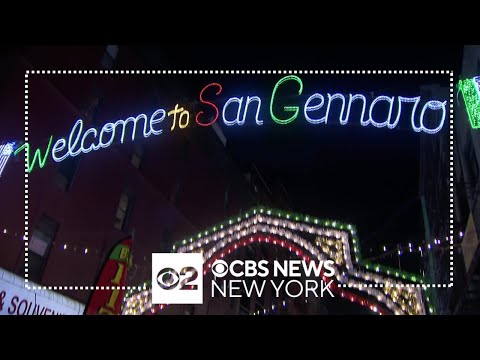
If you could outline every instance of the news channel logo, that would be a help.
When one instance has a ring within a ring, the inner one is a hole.
[[[152,304],[203,304],[203,255],[200,253],[152,253]]]

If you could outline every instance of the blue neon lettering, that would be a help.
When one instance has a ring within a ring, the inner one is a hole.
[[[245,122],[248,110],[248,107],[250,103],[255,101],[257,102],[257,106],[255,118],[255,121],[257,125],[262,125],[264,121],[259,119],[259,114],[261,106],[261,99],[257,96],[251,96],[253,97],[247,96],[246,105],[245,103],[245,108],[243,116],[243,123]]]
[[[331,102],[336,99],[341,99],[342,101],[342,105],[341,112],[339,118],[340,122],[342,125],[348,121],[348,119],[344,119],[342,120],[345,108],[345,99],[343,95],[338,93],[332,95],[329,93],[327,93],[328,101],[327,107],[324,119],[326,124],[328,122],[328,118],[330,111],[331,106]]]
[[[376,127],[379,128],[387,126],[392,129],[390,122],[393,108],[394,101],[394,97],[382,96],[375,98],[370,106],[369,113],[369,119],[365,122],[365,126],[369,124],[371,124]],[[390,106],[389,107],[388,115],[386,120],[382,122],[378,122],[374,119],[373,118],[373,110],[376,104],[381,101],[385,101],[388,102]]]
[[[398,96],[399,102],[399,107],[397,117],[395,124],[397,124],[400,118],[402,108],[401,105],[403,102],[408,103],[414,103],[411,114],[411,120],[412,128],[415,128],[415,122],[414,124],[416,110],[420,101],[421,97],[419,96],[410,98],[406,97]]]
[[[363,100],[362,105],[362,110],[360,118],[360,123],[365,126],[364,118],[366,109],[366,98],[364,95],[360,94],[354,94],[356,95],[349,94],[349,102],[347,110],[346,121],[344,122],[343,123],[341,119],[341,124],[344,125],[348,122],[350,114],[352,103],[356,100],[360,99]]]
[[[162,132],[162,130],[155,130],[153,126],[155,124],[161,123],[165,118],[166,114],[165,110],[163,109],[159,109],[155,111],[150,118],[150,130],[153,135],[160,135]],[[154,118],[160,113],[162,114],[160,118]]]
[[[133,122],[133,128],[131,138],[132,141],[134,141],[136,132],[136,127],[137,123],[140,118],[143,118],[144,122],[144,137],[148,137],[150,134],[147,135],[147,130],[146,132],[147,124],[147,118],[145,114],[140,114],[136,117],[129,117],[125,120],[119,120],[114,123],[114,126],[115,130],[118,125],[122,125],[122,134],[120,140],[120,141],[123,145],[125,134],[126,125],[130,122]]]
[[[235,97],[231,97],[225,104],[223,108],[222,115],[223,120],[226,125],[228,126],[232,126],[236,124],[241,125],[243,125],[245,121],[245,115],[244,115],[242,120],[240,120],[240,114],[243,101],[243,97],[239,98]],[[232,103],[234,102],[238,103],[237,115],[235,119],[233,120],[227,120],[226,117],[226,110],[231,103]]]
[[[56,162],[60,162],[67,158],[69,156],[69,152],[67,151],[63,156],[59,157],[57,157],[56,153],[59,152],[60,152],[64,149],[66,145],[66,140],[63,138],[59,138],[55,143],[52,149],[52,159]]]
[[[398,110],[394,120],[392,116],[395,105],[395,96],[379,95],[369,105],[368,120],[365,119],[367,100],[363,94],[349,94],[348,107],[346,103],[346,95],[338,93],[322,95],[314,92],[304,103],[303,113],[306,121],[312,124],[328,123],[334,100],[341,100],[339,119],[340,125],[346,125],[350,120],[352,106],[357,100],[361,100],[360,125],[365,126],[372,125],[377,128],[386,127],[390,129],[396,128],[399,123],[402,112],[403,103],[413,103],[410,119],[412,129],[418,133],[435,134],[443,128],[446,116],[447,101],[430,100],[425,103],[418,118],[416,118],[416,113],[421,97],[397,97]],[[160,135],[163,131],[159,126],[165,119],[168,113],[163,109],[156,109],[149,118],[143,113],[113,122],[106,123],[100,130],[92,127],[83,132],[84,128],[83,119],[78,119],[73,126],[68,138],[59,138],[54,144],[51,150],[51,156],[55,162],[60,162],[69,157],[74,157],[82,153],[86,154],[112,145],[117,133],[121,130],[119,137],[120,143],[124,143],[127,133],[126,128],[128,124],[132,123],[130,140],[134,141],[137,135],[137,124],[139,120],[143,120],[143,137],[146,138],[152,135]],[[223,123],[228,126],[244,125],[248,114],[249,105],[255,102],[255,125],[263,125],[264,120],[260,119],[260,112],[262,105],[262,99],[257,96],[247,96],[244,108],[243,105],[244,97],[232,97],[227,100],[222,109]],[[292,75],[281,79],[275,86],[270,103],[270,113],[272,121],[282,124],[290,123],[297,117],[300,106],[283,106],[284,111],[294,112],[293,116],[285,120],[277,119],[273,113],[273,106],[274,96],[279,85],[283,82],[294,79],[301,86],[297,94],[301,95],[304,86],[300,78]],[[425,118],[427,110],[437,111],[441,110],[442,114],[433,118],[439,124],[435,127],[430,127],[425,124]],[[186,109],[180,107],[179,127],[183,129],[189,125],[190,112]],[[388,110],[383,119],[378,119],[379,115],[375,113],[376,107],[379,102],[388,102]],[[232,119],[227,119],[227,112],[232,103],[236,103],[236,116]],[[12,146],[8,144],[0,148],[0,155],[5,156],[12,152]],[[328,99],[323,117],[312,117],[311,113],[323,108]],[[28,144],[24,144],[15,154],[24,149],[28,153],[30,149]],[[6,160],[2,158],[0,164],[0,174]],[[44,160],[38,151],[38,157],[44,165]],[[477,92],[479,87],[478,80],[475,84]],[[211,105],[216,109],[216,105]]]
[[[428,134],[434,134],[438,132],[443,126],[445,120],[446,112],[446,101],[442,102],[435,100],[431,100],[426,103],[423,108],[421,112],[420,119],[420,127],[416,127],[412,122],[413,131],[418,132],[423,131]],[[436,128],[432,129],[427,128],[424,124],[424,115],[427,108],[433,110],[437,110],[442,109],[442,117],[439,124]]]
[[[98,134],[96,129],[94,128],[89,128],[84,134],[82,138],[81,145],[81,151],[84,153],[88,153],[93,150],[97,150],[101,147],[98,145],[96,146],[92,141],[92,143],[88,149],[85,149],[84,145],[85,141],[86,138],[89,133],[94,133],[93,138],[96,139]]]
[[[83,121],[80,119],[75,123],[69,136],[68,145],[68,152],[71,157],[77,156],[81,153],[81,149],[79,147],[78,151],[74,151],[74,150],[78,143],[80,138],[83,127]],[[76,133],[75,140],[72,145],[72,140],[74,137],[77,127],[80,127],[79,131]]]
[[[100,133],[99,140],[99,146],[102,148],[106,148],[110,146],[113,142],[115,134],[115,130],[114,125],[113,123],[106,123],[103,127]],[[103,134],[106,133],[110,133],[108,132],[112,133],[110,140],[106,143],[103,143],[102,138],[103,140]]]
[[[324,117],[320,119],[314,119],[309,117],[307,113],[307,112],[319,110],[324,104],[324,99],[323,95],[316,93],[312,95],[307,99],[307,100],[304,107],[304,116],[309,123],[314,124],[318,124],[324,121],[325,117]],[[320,103],[312,106],[308,106],[314,99],[320,99]]]

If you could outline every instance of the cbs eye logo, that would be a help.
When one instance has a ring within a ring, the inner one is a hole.
[[[179,290],[197,290],[199,285],[191,283],[197,279],[198,275],[197,271],[194,267],[188,266],[182,268],[179,274],[175,269],[171,268],[165,268],[159,271],[157,277],[157,282],[160,287],[165,290],[171,290],[176,288],[180,282]],[[180,280],[181,277],[183,277],[181,281]]]
[[[228,269],[228,264],[223,260],[216,260],[213,265],[211,269],[212,272],[214,276],[219,277],[223,277],[228,273],[229,267]]]
[[[152,256],[152,304],[203,304],[203,255],[200,253],[154,253]]]

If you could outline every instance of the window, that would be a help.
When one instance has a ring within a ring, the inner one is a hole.
[[[63,190],[67,192],[69,191],[72,185],[74,177],[78,168],[80,157],[76,156],[77,157],[69,157],[63,161],[61,163],[58,169],[56,176],[56,182],[59,187]]]
[[[141,163],[143,157],[144,151],[144,146],[140,144],[135,144],[134,148],[134,152],[132,156],[131,162],[134,167],[138,169],[140,169]]]
[[[42,278],[45,266],[50,252],[51,246],[58,230],[58,223],[46,215],[42,215],[37,225],[34,229],[29,244],[29,263],[28,267],[29,273],[29,277],[32,281],[39,282]]]
[[[118,206],[116,212],[114,226],[117,230],[123,231],[127,228],[128,224],[128,219],[132,211],[133,205],[133,196],[127,191],[125,191],[121,194]]]
[[[228,213],[230,200],[229,197],[229,190],[230,186],[228,184],[224,194],[224,214],[227,215]]]
[[[242,297],[240,298],[240,302],[239,313],[242,314],[249,314],[250,310],[250,306],[251,298],[247,296],[247,295],[243,290],[242,293]]]
[[[470,188],[473,190],[475,189],[477,182],[479,173],[479,169],[475,151],[471,137],[469,136],[466,143],[465,148],[466,171],[467,173],[465,179]]]
[[[108,45],[104,53],[102,58],[101,63],[102,68],[107,69],[112,69],[113,67],[119,51],[119,49],[118,45]]]

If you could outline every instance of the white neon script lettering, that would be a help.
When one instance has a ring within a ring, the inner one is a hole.
[[[347,108],[345,113],[346,100],[344,95],[337,93],[332,95],[327,92],[327,105],[325,115],[320,118],[312,118],[308,113],[321,109],[325,103],[325,99],[322,94],[316,93],[308,98],[304,105],[304,114],[305,118],[309,123],[314,124],[327,123],[331,108],[332,101],[336,99],[341,100],[341,106],[339,120],[341,125],[346,125],[350,119],[352,105],[355,100],[362,100],[362,110],[360,116],[360,125],[365,126],[372,125],[378,128],[386,127],[390,129],[394,129],[398,125],[402,111],[402,103],[413,103],[410,119],[412,128],[415,132],[424,132],[428,134],[434,134],[440,131],[444,125],[446,114],[446,101],[431,100],[425,103],[419,117],[420,126],[416,126],[416,111],[421,99],[420,96],[410,98],[399,96],[397,98],[397,113],[393,121],[393,115],[395,104],[395,96],[390,97],[382,95],[376,97],[369,106],[369,116],[367,120],[364,120],[366,108],[366,96],[359,94],[349,94],[349,99]],[[427,110],[442,110],[440,121],[438,126],[434,128],[429,128],[424,124],[425,120],[425,114]],[[386,114],[385,119],[380,120],[375,118],[374,113],[375,106],[381,102],[385,102],[389,105]],[[317,104],[311,104],[315,99],[320,99]]]
[[[264,121],[259,119],[259,114],[261,106],[261,99],[257,96],[251,96],[253,97],[247,96],[246,105],[245,103],[245,108],[243,116],[243,123],[245,122],[249,104],[252,102],[256,101],[257,103],[257,107],[255,119],[257,125],[262,125]]]
[[[328,102],[326,113],[324,119],[325,117],[325,123],[327,123],[329,114],[330,112],[332,100],[339,99],[343,102],[341,102],[342,105],[339,119],[341,124],[343,120],[344,121],[346,120],[341,118],[343,118],[343,116],[345,108],[345,97],[341,94],[337,93],[332,95],[328,93],[327,92]]]
[[[238,125],[242,125],[245,123],[249,107],[250,104],[254,102],[257,104],[255,116],[255,123],[258,125],[263,125],[263,120],[259,119],[259,115],[261,107],[261,101],[260,97],[256,96],[247,96],[247,97],[243,111],[243,116],[241,117],[242,106],[244,97],[232,97],[227,100],[223,107],[222,114],[223,122],[228,126]],[[235,119],[229,121],[226,117],[226,109],[233,103],[237,103],[238,105]]]
[[[120,140],[120,141],[123,145],[125,134],[126,126],[129,122],[133,122],[133,129],[131,135],[132,142],[135,138],[136,130],[136,126],[139,119],[142,118],[144,121],[144,129],[143,131],[144,137],[149,137],[150,133],[147,129],[147,116],[144,114],[140,114],[136,117],[129,117],[125,120],[119,120],[115,122],[114,127],[116,129],[118,125],[122,125],[122,134]]]
[[[68,145],[68,154],[73,157],[79,155],[81,151],[81,149],[80,149],[76,152],[75,153],[74,149],[78,142],[80,138],[83,127],[83,121],[80,119],[75,123],[69,136]],[[72,145],[72,139],[75,138],[75,140]],[[79,130],[77,131],[78,126]]]
[[[86,153],[109,147],[114,142],[116,131],[120,126],[121,130],[120,143],[124,143],[127,125],[132,122],[131,136],[131,140],[134,141],[137,133],[137,122],[142,119],[144,123],[143,130],[143,136],[148,137],[151,135],[161,135],[162,129],[155,129],[154,126],[162,122],[165,118],[166,112],[162,109],[158,109],[151,115],[150,119],[144,114],[140,114],[135,117],[131,116],[124,120],[119,120],[114,123],[109,122],[104,125],[100,131],[94,128],[89,128],[82,134],[84,125],[82,118],[76,121],[68,137],[68,141],[64,138],[58,139],[53,146],[52,151],[52,157],[55,162],[60,162],[66,159],[68,156],[73,157],[77,156],[81,153]],[[66,154],[61,155],[59,154],[67,148]],[[88,146],[85,143],[91,142]]]
[[[434,134],[438,132],[443,126],[445,120],[446,112],[446,101],[442,102],[435,100],[431,100],[426,103],[423,108],[420,117],[420,127],[417,128],[412,122],[413,131],[418,132],[423,131],[429,134]],[[442,109],[442,113],[440,123],[436,128],[432,129],[427,128],[424,124],[424,115],[427,108],[433,110],[437,110]]]
[[[320,119],[316,119],[310,118],[307,114],[307,112],[319,110],[323,105],[324,103],[324,99],[323,95],[316,93],[312,95],[307,99],[307,100],[304,107],[304,116],[308,122],[312,123],[313,124],[318,124],[324,121],[325,117]],[[308,105],[315,99],[320,99],[320,103],[312,106]]]
[[[64,155],[60,157],[57,157],[56,153],[61,151],[65,148],[66,144],[66,140],[63,138],[59,138],[55,143],[52,149],[52,157],[55,162],[60,162],[67,158],[69,155],[68,151],[65,155]]]
[[[96,139],[98,134],[96,129],[94,128],[89,128],[84,134],[82,138],[81,145],[81,150],[83,153],[87,153],[93,150],[97,150],[101,147],[98,145],[94,145],[92,141],[92,143],[88,149],[85,149],[85,140],[87,136],[90,133],[94,133],[93,138]]]
[[[110,146],[113,142],[115,134],[115,128],[113,123],[106,123],[103,127],[100,133],[99,140],[99,146],[102,148],[106,148]],[[111,135],[109,140],[107,143],[103,143],[103,135],[106,133],[111,133]]]
[[[390,123],[393,107],[394,101],[394,97],[382,96],[378,96],[372,103],[370,106],[369,113],[369,118],[364,125],[368,125],[370,123],[374,126],[378,128],[384,127],[387,126],[391,129],[393,128]],[[373,117],[373,110],[376,104],[381,101],[385,101],[389,103],[390,104],[389,109],[388,116],[386,120],[382,122],[377,122]]]
[[[222,115],[223,120],[224,122],[227,126],[231,126],[236,124],[241,125],[243,125],[245,121],[245,112],[242,120],[240,120],[240,114],[243,101],[243,97],[239,98],[235,97],[231,97],[225,104],[223,108]],[[228,107],[228,106],[233,103],[238,103],[236,119],[232,120],[227,120],[226,117],[226,111]]]

